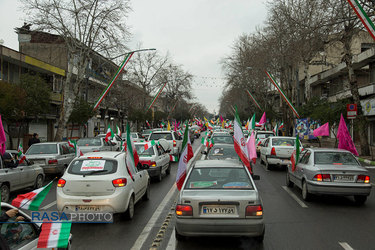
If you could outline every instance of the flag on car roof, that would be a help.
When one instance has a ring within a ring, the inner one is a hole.
[[[119,127],[116,125],[116,133],[120,138],[122,134],[122,133]]]
[[[114,138],[114,135],[112,129],[111,130],[110,125],[108,125],[108,128],[106,134],[105,141],[108,142],[109,140]]]
[[[234,147],[236,152],[245,166],[247,167],[250,173],[252,173],[252,169],[251,169],[249,157],[245,139],[242,129],[241,121],[238,114],[237,107],[235,109],[234,129]]]
[[[84,155],[78,146],[76,141],[74,140],[68,140],[68,145],[74,149],[75,151],[75,156],[77,157],[82,156]]]
[[[148,141],[145,145],[144,143],[144,149],[147,150],[157,144],[155,142],[154,140],[150,140],[152,141]]]
[[[338,148],[340,149],[344,149],[349,151],[355,155],[358,156],[358,153],[356,149],[353,141],[348,130],[344,119],[342,113],[341,116],[337,134],[337,138],[339,141]]]
[[[46,222],[48,223],[43,223],[41,227],[41,232],[40,232],[38,241],[37,248],[67,248],[68,246],[71,228],[71,223],[50,223]]]
[[[136,149],[131,139],[130,134],[130,128],[129,123],[127,123],[126,136],[126,164],[129,174],[134,181],[134,175],[137,171],[136,168],[139,162],[139,157],[137,153]]]
[[[6,148],[6,138],[4,129],[2,124],[1,115],[0,116],[0,153],[2,156],[5,152]]]
[[[32,191],[28,193],[24,194],[17,195],[17,197],[13,200],[11,204],[16,207],[18,208],[22,208],[34,211],[38,211],[41,204],[46,197],[50,190],[53,182],[54,181],[53,179],[50,183],[45,186],[38,189]]]
[[[183,184],[185,180],[187,171],[187,166],[189,161],[194,155],[191,144],[189,136],[189,131],[188,124],[185,129],[183,142],[182,146],[181,155],[179,160],[177,174],[176,179],[176,183],[178,190],[181,190]]]
[[[300,144],[299,137],[300,136],[296,135],[295,148],[293,152],[291,157],[292,171],[295,171],[296,165],[298,164],[300,153]]]
[[[17,156],[18,156],[19,164],[23,163],[26,159],[26,157],[23,152],[23,148],[22,143],[21,141],[18,147],[18,151]]]

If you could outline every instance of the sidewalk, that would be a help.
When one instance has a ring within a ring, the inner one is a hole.
[[[370,156],[361,156],[360,147],[359,143],[355,143],[356,148],[359,154],[358,160],[367,164],[375,166],[375,146],[370,146]],[[333,138],[324,138],[320,139],[321,148],[334,148],[335,146],[335,139]],[[302,144],[307,146],[314,147],[320,147],[319,144],[320,143],[316,140],[312,141],[305,140],[301,140]]]

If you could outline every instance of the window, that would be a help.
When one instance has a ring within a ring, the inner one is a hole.
[[[0,226],[0,231],[1,235],[6,242],[10,249],[19,249],[29,243],[38,238],[38,232],[34,224],[24,223],[1,223]],[[10,222],[14,222],[16,218],[11,218],[7,221]],[[7,210],[6,208],[2,207],[2,210]],[[2,211],[3,214],[6,211]]]
[[[117,171],[117,161],[112,160],[100,159],[86,159],[84,160],[77,160],[73,161],[69,167],[68,172],[68,173],[78,175],[90,174],[99,175],[104,175],[114,173]]]
[[[305,164],[306,164],[310,161],[309,160],[311,153],[310,151],[307,151],[303,156],[300,161],[300,163]]]
[[[101,146],[101,139],[99,138],[82,138],[77,141],[77,145],[80,146]]]
[[[209,159],[227,159],[229,158],[234,159],[238,159],[238,156],[233,146],[229,145],[227,146],[229,147],[223,147],[224,145],[222,146],[215,146],[211,149],[210,150],[208,156]]]
[[[188,178],[185,188],[188,189],[253,189],[249,176],[244,168],[217,168],[213,167],[211,168],[194,168]]]
[[[342,152],[316,152],[314,156],[314,163],[318,165],[354,165],[358,166],[359,165],[357,161],[354,156],[350,153]]]
[[[155,155],[154,148],[155,147],[152,147],[146,150],[145,149],[143,144],[141,145],[137,144],[139,145],[135,145],[135,146],[137,153],[141,156],[151,156]]]
[[[33,144],[28,150],[26,153],[26,155],[44,154],[56,154],[58,153],[57,148],[57,144]],[[61,151],[61,148],[60,149]]]
[[[162,139],[169,140],[173,140],[172,135],[171,133],[152,133],[149,139],[150,140],[157,140]]]
[[[71,153],[69,151],[68,144],[61,144],[61,150],[62,148],[61,154],[65,155]]]

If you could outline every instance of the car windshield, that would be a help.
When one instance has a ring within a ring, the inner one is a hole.
[[[68,173],[78,175],[86,175],[94,171],[101,171],[96,175],[101,175],[110,174],[116,172],[117,168],[117,161],[112,160],[100,159],[78,159],[80,160],[76,160],[71,163],[68,169]]]
[[[56,154],[58,153],[57,144],[33,144],[28,150],[26,153],[26,155],[47,154]]]
[[[216,135],[212,136],[212,139],[214,143],[221,143],[230,144],[234,144],[234,141],[232,136],[223,136],[221,135],[215,136]]]
[[[137,151],[138,155],[143,156],[150,156],[155,155],[154,148],[155,147],[148,148],[146,151],[144,145],[135,145],[135,147]]]
[[[269,137],[274,136],[272,133],[257,133],[256,138],[257,139],[265,139]]]
[[[185,189],[247,189],[245,190],[253,189],[250,178],[245,169],[243,168],[229,168],[214,167],[210,168],[194,168],[191,172],[185,185]]]
[[[173,140],[172,138],[172,134],[170,133],[152,133],[149,139],[150,140],[157,140],[162,139],[169,140]]]
[[[272,146],[294,146],[295,142],[295,139],[289,138],[273,138],[272,141]]]
[[[314,163],[317,165],[354,165],[358,166],[359,165],[357,161],[354,156],[350,153],[344,152],[315,152],[314,155]]]
[[[130,133],[130,137],[133,139],[137,139],[138,137],[137,133]],[[125,133],[126,134],[122,134],[122,136],[121,136],[123,140],[126,140],[127,134]]]
[[[77,141],[77,145],[80,146],[101,146],[101,139],[99,138],[82,138]]]
[[[234,146],[229,145],[227,146],[214,146],[214,147],[210,149],[208,156],[209,159],[228,159],[226,158],[237,159],[238,157],[238,156],[234,148]]]

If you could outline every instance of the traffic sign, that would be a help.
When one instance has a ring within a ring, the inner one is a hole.
[[[347,119],[355,119],[357,115],[357,104],[347,104]]]

